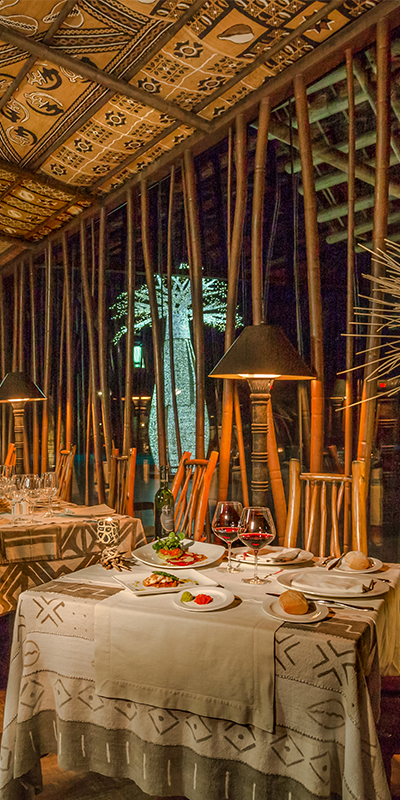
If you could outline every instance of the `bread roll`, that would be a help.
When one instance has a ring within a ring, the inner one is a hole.
[[[309,609],[307,600],[301,592],[291,589],[282,593],[279,598],[279,602],[282,608],[286,613],[296,615],[302,615],[307,613]]]
[[[371,565],[370,559],[366,555],[360,551],[349,551],[344,557],[344,561],[347,566],[352,569],[357,570],[363,570],[368,569]]]

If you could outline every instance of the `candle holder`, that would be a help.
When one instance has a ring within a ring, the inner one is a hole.
[[[119,544],[120,534],[120,524],[119,519],[109,517],[109,518],[98,520],[97,523],[96,535],[99,545],[104,548],[114,546]]]

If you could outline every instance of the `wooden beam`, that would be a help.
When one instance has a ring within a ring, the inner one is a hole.
[[[48,176],[43,173],[38,174],[30,170],[25,169],[0,158],[0,170],[10,173],[14,176],[17,184],[24,180],[35,182],[40,186],[44,188],[53,188],[66,194],[71,194],[71,202],[78,199],[89,201],[93,201],[96,199],[91,193],[84,189],[64,183],[55,178]]]
[[[210,123],[193,113],[181,109],[178,105],[132,85],[123,80],[114,77],[110,74],[79,59],[70,56],[58,49],[51,48],[45,44],[23,36],[0,24],[0,39],[34,56],[38,59],[47,59],[57,66],[63,67],[87,78],[91,81],[137,101],[179,120],[189,126],[206,132],[210,131]]]

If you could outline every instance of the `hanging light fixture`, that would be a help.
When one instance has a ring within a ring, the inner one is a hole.
[[[24,471],[24,461],[23,457],[24,443],[24,410],[26,402],[31,401],[41,401],[46,400],[46,397],[29,376],[22,372],[15,371],[7,374],[0,385],[0,403],[8,402],[12,405],[14,417],[14,424],[16,455],[16,473],[21,475]]]

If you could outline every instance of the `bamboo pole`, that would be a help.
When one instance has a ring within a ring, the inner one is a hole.
[[[123,455],[129,455],[131,446],[131,420],[133,375],[134,322],[134,309],[135,274],[136,262],[135,243],[136,221],[136,209],[133,200],[132,188],[127,191],[127,295],[127,322],[126,345],[125,389],[124,424],[123,447]]]
[[[204,436],[205,418],[205,381],[204,358],[204,330],[203,309],[201,249],[194,166],[193,156],[190,150],[185,150],[184,155],[188,208],[189,226],[192,256],[192,277],[191,282],[193,322],[193,333],[195,360],[196,394],[196,458],[205,458]]]
[[[72,446],[73,436],[73,403],[74,399],[73,382],[73,361],[72,352],[73,328],[72,311],[73,305],[71,295],[71,285],[69,273],[68,242],[67,236],[64,232],[62,239],[64,278],[65,318],[65,339],[66,361],[66,405],[65,428],[65,449],[70,450]]]
[[[19,277],[18,322],[18,370],[22,372],[24,369],[24,344],[25,340],[24,333],[25,307],[25,264],[23,259],[20,264]],[[30,465],[28,439],[28,432],[25,412],[22,416],[23,430],[23,449],[24,471],[26,474],[30,473]]]
[[[378,22],[376,46],[377,62],[377,109],[376,174],[373,243],[373,251],[385,250],[385,240],[387,233],[390,143],[390,30],[388,21],[384,18]],[[371,314],[366,346],[368,350],[366,357],[358,443],[357,460],[365,461],[365,484],[366,496],[368,495],[369,475],[376,405],[375,399],[377,380],[368,380],[374,368],[373,361],[379,357],[379,349],[381,338],[379,331],[380,323],[376,315],[380,308],[380,290],[375,288],[376,283],[371,282],[370,304]],[[384,273],[381,264],[372,258],[371,275],[376,279]]]
[[[317,373],[317,379],[311,382],[311,430],[310,471],[315,473],[322,472],[324,412],[323,382],[324,376],[322,315],[319,252],[315,185],[313,170],[313,159],[305,81],[303,74],[298,74],[294,80],[294,87],[298,125],[298,133],[303,177],[308,283],[310,322],[311,354],[311,362]]]
[[[5,377],[6,371],[5,342],[5,331],[4,308],[4,296],[3,277],[0,275],[0,358],[1,380]],[[7,451],[7,438],[6,434],[7,416],[7,404],[2,403],[1,408],[1,463],[4,464]]]
[[[174,220],[173,210],[174,202],[175,174],[175,167],[173,164],[171,168],[170,179],[169,204],[168,211],[167,236],[167,286],[168,308],[169,349],[170,361],[170,369],[171,391],[174,419],[175,432],[178,458],[180,462],[182,455],[182,450],[177,402],[174,353],[173,322],[172,297],[172,247]]]
[[[19,289],[19,263],[17,262],[14,267],[13,274],[13,328],[12,361],[12,371],[17,371],[18,367],[18,335],[19,331],[18,320],[18,311]]]
[[[107,463],[109,472],[111,467],[111,433],[110,410],[110,397],[108,385],[107,368],[108,353],[107,344],[106,303],[105,261],[106,259],[106,209],[104,205],[100,208],[99,243],[98,272],[98,349],[102,415],[103,423],[103,432]],[[95,270],[95,263],[93,263],[93,270]]]
[[[50,360],[51,356],[51,349],[52,297],[53,285],[52,266],[52,244],[48,243],[45,255],[45,301],[44,324],[44,355],[43,378],[43,393],[47,399],[43,403],[42,428],[41,473],[48,471],[48,446],[49,424],[49,403],[51,366]]]
[[[87,405],[86,424],[86,447],[85,470],[85,504],[89,506],[90,502],[90,446],[91,442],[90,437],[91,424],[92,412],[91,413],[92,405],[92,401],[91,380],[89,380]]]
[[[32,256],[30,256],[29,265],[30,304],[31,322],[31,373],[33,381],[36,383],[38,378],[37,371],[37,324],[35,294],[35,276]],[[38,403],[34,402],[33,404],[33,465],[32,467],[34,475],[39,473],[40,458],[40,451],[39,414]]]
[[[149,203],[147,183],[144,179],[141,183],[141,234],[147,286],[149,293],[149,300],[152,323],[152,330],[155,376],[156,398],[159,466],[167,465],[167,445],[166,436],[164,380],[162,346],[158,308],[157,303],[153,269],[151,260],[149,234]]]
[[[352,325],[354,317],[353,308],[353,302],[354,262],[355,258],[354,249],[355,181],[355,162],[356,146],[353,59],[352,49],[348,49],[346,54],[348,108],[348,123],[349,127],[348,136],[348,212],[347,227],[348,231],[347,248],[347,294],[346,317],[346,367],[347,371],[346,378],[344,422],[345,440],[345,475],[351,475],[353,455],[353,373],[352,373],[354,349],[352,333]],[[344,508],[344,526],[343,549],[347,552],[351,547],[351,531],[350,520],[351,498],[351,486],[347,481],[345,485]]]
[[[246,125],[243,115],[238,115],[236,122],[235,151],[236,169],[236,194],[234,218],[232,232],[232,239],[228,243],[228,281],[227,306],[224,348],[226,352],[234,341],[236,325],[236,311],[239,273],[247,195],[247,136]],[[218,500],[227,500],[229,481],[231,443],[234,400],[234,384],[232,380],[224,379],[223,384],[222,415],[222,424],[220,450]],[[231,188],[228,183],[228,198],[231,193]]]
[[[237,436],[239,455],[239,460],[241,476],[243,503],[244,507],[250,506],[249,499],[248,484],[247,475],[245,455],[243,434],[241,414],[238,390],[236,381],[234,381],[234,407]]]
[[[60,343],[59,354],[58,387],[58,402],[57,413],[56,436],[56,465],[60,450],[62,449],[61,441],[62,431],[62,418],[64,371],[64,346],[65,324],[65,292],[63,292],[63,296],[61,320]]]
[[[265,184],[266,156],[268,140],[268,134],[270,111],[270,101],[268,97],[260,102],[254,172],[252,219],[251,275],[252,283],[252,295],[253,325],[259,325],[263,320],[263,265],[262,261],[263,247],[263,219]]]
[[[94,327],[93,300],[89,285],[87,265],[87,254],[86,231],[85,223],[82,219],[80,233],[81,257],[81,272],[85,306],[89,348],[90,371],[91,400],[93,427],[94,451],[99,503],[105,502],[105,493],[102,452],[102,445],[99,432],[99,423],[97,381],[96,366],[98,362],[97,355],[97,351]]]

